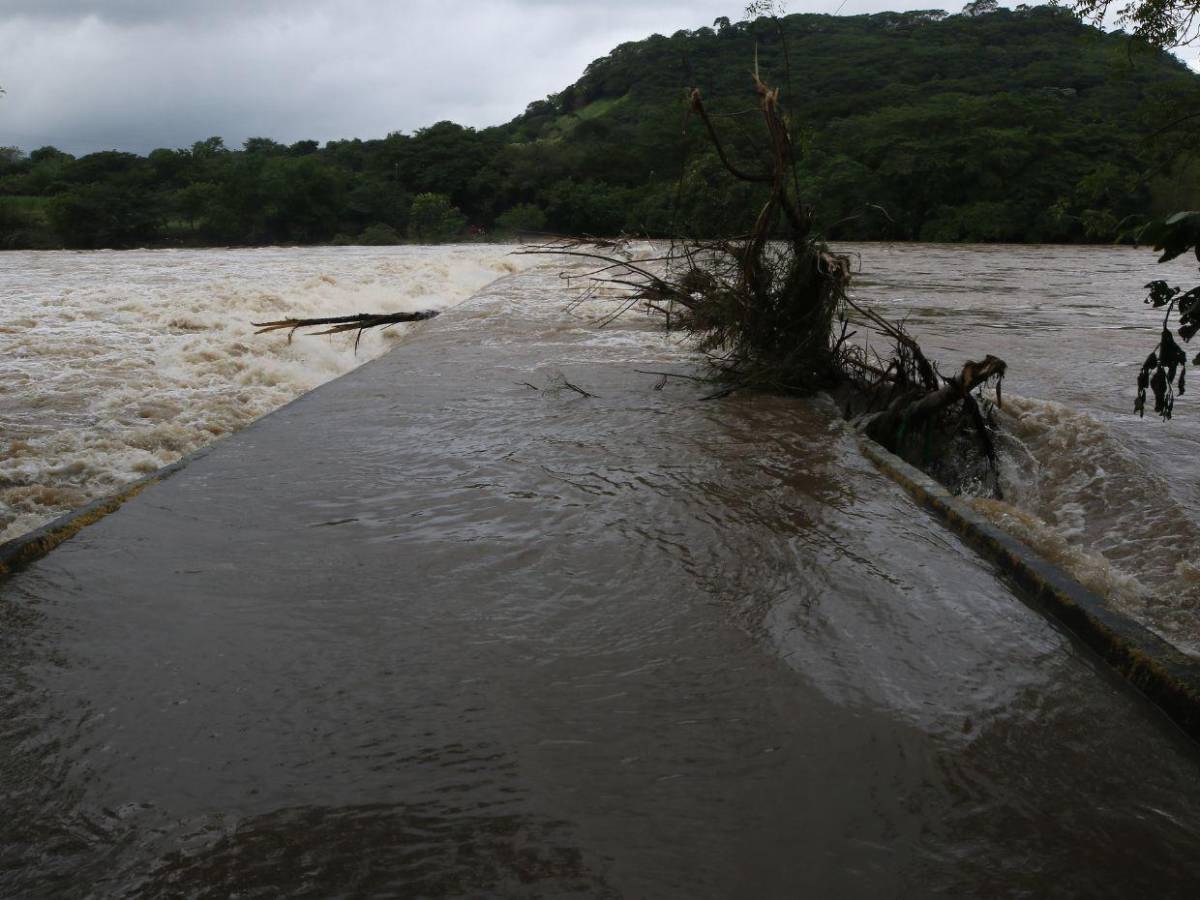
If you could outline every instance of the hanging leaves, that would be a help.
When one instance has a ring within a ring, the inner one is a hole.
[[[1167,382],[1173,382],[1179,367],[1186,367],[1186,355],[1176,342],[1168,329],[1164,328],[1162,332],[1159,355],[1160,365],[1167,367]]]
[[[1178,299],[1178,306],[1180,326],[1177,333],[1187,343],[1200,329],[1200,287],[1196,287],[1181,295]]]
[[[1137,394],[1134,410],[1140,416],[1144,416],[1147,388],[1154,394],[1154,411],[1165,420],[1171,420],[1175,395],[1173,386],[1177,383],[1179,396],[1184,394],[1186,373],[1187,357],[1168,329],[1164,328],[1161,335],[1159,348],[1147,357],[1139,373],[1137,381]]]
[[[1165,420],[1171,420],[1176,392],[1181,396],[1185,394],[1187,356],[1171,331],[1170,322],[1172,313],[1177,311],[1179,323],[1177,333],[1182,342],[1189,342],[1200,330],[1200,285],[1185,291],[1162,280],[1154,280],[1144,286],[1148,292],[1144,302],[1156,309],[1165,309],[1158,347],[1147,357],[1138,374],[1134,412],[1144,417],[1147,390],[1154,395],[1154,411]],[[1139,242],[1152,243],[1162,254],[1159,261],[1165,262],[1192,250],[1200,261],[1200,212],[1183,212],[1149,224],[1138,235]],[[1200,365],[1200,353],[1193,362]]]
[[[1157,354],[1152,352],[1145,361],[1139,373],[1137,381],[1137,396],[1135,402],[1135,411],[1140,416],[1144,416],[1146,392],[1150,384],[1151,374],[1157,367],[1158,363]]]
[[[1144,285],[1149,292],[1144,302],[1151,305],[1155,308],[1160,308],[1175,298],[1180,292],[1180,287],[1170,287],[1164,280],[1156,280]]]
[[[1200,212],[1193,211],[1177,212],[1163,220],[1156,220],[1146,225],[1137,236],[1138,244],[1149,244],[1162,254],[1159,261],[1166,262],[1192,250],[1197,252],[1197,259],[1200,259]]]

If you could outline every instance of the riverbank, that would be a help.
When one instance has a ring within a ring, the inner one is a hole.
[[[854,434],[819,405],[759,396],[696,404],[691,384],[637,371],[695,372],[689,352],[637,318],[601,330],[564,312],[560,283],[550,270],[505,280],[421,328],[421,337],[261,419],[0,586],[0,764],[6,809],[4,892],[25,896],[296,889],[439,894],[583,891],[595,895],[995,893],[1019,885],[1101,896],[1141,889],[1187,897],[1200,877],[1192,853],[1200,828],[1195,749],[1062,633],[1022,605],[986,563],[925,515],[859,452]]]

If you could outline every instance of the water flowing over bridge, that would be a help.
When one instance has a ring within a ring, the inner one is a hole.
[[[601,329],[564,313],[561,283],[545,270],[507,278],[417,331],[403,346],[260,420],[0,584],[0,896],[178,896],[550,895],[716,897],[984,895],[1195,896],[1200,880],[1200,753],[1160,715],[1058,627],[1022,604],[1005,578],[926,514],[861,455],[854,434],[820,403],[757,396],[698,403],[699,386],[643,372],[695,372],[692,356],[633,317]]]

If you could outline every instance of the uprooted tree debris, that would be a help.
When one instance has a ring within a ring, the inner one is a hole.
[[[605,323],[638,306],[662,316],[667,326],[689,332],[713,364],[716,386],[709,399],[748,389],[803,393],[828,391],[869,436],[956,489],[968,482],[999,495],[991,404],[979,397],[984,384],[995,383],[997,404],[1006,363],[992,356],[967,364],[947,378],[900,324],[890,322],[847,294],[851,271],[849,258],[832,252],[814,233],[812,210],[800,199],[797,152],[777,89],[770,88],[755,72],[753,79],[763,129],[763,161],[754,167],[734,159],[697,89],[688,96],[689,115],[697,118],[722,165],[732,178],[758,186],[765,200],[749,232],[733,238],[677,240],[650,258],[635,258],[624,241],[564,239],[526,248],[519,252],[589,259],[597,265],[582,275],[586,296],[600,289],[616,290],[619,305]],[[324,334],[366,329],[431,317],[432,312],[319,319],[290,319],[260,324],[260,331],[329,325]],[[853,340],[853,327],[864,327],[883,337],[895,348],[886,357]]]
[[[851,269],[849,259],[830,250],[815,236],[811,210],[798,196],[797,153],[777,90],[753,75],[765,137],[767,167],[757,170],[733,160],[698,90],[691,91],[688,102],[726,171],[735,179],[764,186],[766,199],[749,233],[735,238],[680,240],[649,258],[634,258],[624,242],[564,240],[529,248],[521,252],[579,257],[596,262],[596,267],[580,275],[589,293],[604,287],[617,289],[619,306],[611,318],[639,305],[662,316],[669,326],[690,332],[713,364],[720,387],[710,398],[747,388],[798,393],[829,392],[869,436],[957,489],[969,480],[998,495],[992,405],[980,397],[980,388],[994,383],[999,404],[1005,362],[990,355],[946,377],[900,324],[890,322],[847,294]],[[852,327],[864,327],[885,338],[895,348],[887,358],[854,341]]]

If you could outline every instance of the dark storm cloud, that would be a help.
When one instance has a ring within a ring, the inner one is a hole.
[[[248,10],[255,15],[286,9],[313,5],[303,0],[266,0],[262,2],[246,2],[242,0],[7,0],[0,4],[0,12],[7,17],[21,16],[46,20],[68,20],[92,17],[116,23],[143,23],[169,20],[184,21],[216,17],[237,13],[245,15]]]
[[[307,138],[378,137],[397,130],[407,131],[445,119],[479,127],[508,121],[529,103],[576,80],[588,63],[624,41],[710,24],[718,15],[739,19],[744,0],[694,0],[687,2],[608,0],[602,4],[544,0],[481,0],[455,3],[427,0],[0,0],[0,87],[0,144],[32,148],[50,143],[75,153],[110,148],[144,151],[160,146],[183,146],[212,135],[222,135],[232,147],[258,134],[287,142]],[[789,4],[790,11],[832,11],[837,1]],[[883,7],[888,4],[848,0],[842,14]],[[921,8],[929,3],[900,3],[892,7]]]
[[[240,17],[266,15],[317,6],[335,6],[328,0],[5,0],[0,6],[0,13],[6,16],[22,16],[44,19],[76,19],[92,16],[108,21],[123,23],[139,23],[220,18],[231,14]],[[515,0],[504,5],[531,11],[548,8],[579,9],[582,5],[576,0]],[[615,12],[649,6],[644,0],[607,0],[606,9]],[[446,14],[469,15],[475,9],[492,4],[476,2],[442,6]],[[390,8],[402,10],[413,5],[399,2],[378,2],[365,4],[380,10]],[[662,3],[657,6],[678,9],[703,8],[706,4]],[[742,7],[726,3],[721,6],[731,16]]]

